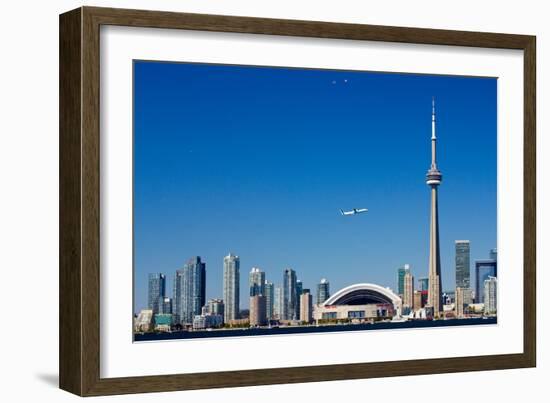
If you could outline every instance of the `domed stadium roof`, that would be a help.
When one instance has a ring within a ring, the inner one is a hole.
[[[396,307],[401,307],[401,299],[389,289],[375,284],[365,283],[359,283],[343,288],[334,294],[322,304],[323,306],[338,305],[355,305],[378,304],[392,304]]]

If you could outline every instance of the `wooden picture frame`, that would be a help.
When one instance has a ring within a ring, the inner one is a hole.
[[[84,7],[60,15],[60,307],[60,388],[81,396],[88,396],[167,391],[320,381],[532,367],[536,365],[536,145],[535,115],[536,97],[536,41],[534,36],[348,24],[134,10]],[[524,348],[522,354],[513,354],[316,366],[117,378],[100,378],[100,279],[99,275],[100,219],[99,75],[100,29],[101,25],[112,25],[325,38],[524,50],[524,265],[523,269],[524,287]]]

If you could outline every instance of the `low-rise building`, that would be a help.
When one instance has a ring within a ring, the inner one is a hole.
[[[208,314],[204,315],[196,315],[193,320],[193,330],[199,330],[215,328],[222,326],[223,322],[223,316],[219,314]]]
[[[134,327],[135,332],[150,332],[154,330],[154,317],[152,309],[142,309],[135,320]]]
[[[171,314],[157,314],[154,316],[155,330],[158,331],[162,332],[166,332],[170,331],[173,324],[173,315]]]

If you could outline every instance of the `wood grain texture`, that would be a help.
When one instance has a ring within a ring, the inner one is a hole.
[[[208,15],[83,7],[60,16],[60,356],[60,387],[73,393],[83,396],[256,385],[320,381],[530,367],[536,365],[536,316],[535,311],[536,237],[535,80],[535,36],[453,31],[320,22]],[[123,378],[100,378],[100,282],[99,252],[100,243],[99,220],[100,193],[99,76],[99,33],[101,25],[114,25],[326,38],[513,49],[520,49],[524,51],[524,259],[524,353],[518,354],[451,358],[252,370]]]
[[[59,249],[59,328],[60,338],[59,343],[60,387],[75,394],[81,394],[82,358],[81,325],[82,321],[81,290],[82,273],[80,264],[81,256],[81,179],[80,175],[81,141],[81,110],[82,110],[80,85],[81,81],[81,43],[80,32],[81,10],[79,9],[60,16],[59,60],[60,64],[59,91],[60,95],[59,114],[60,133],[59,146],[59,173],[60,187],[59,224],[60,228]]]

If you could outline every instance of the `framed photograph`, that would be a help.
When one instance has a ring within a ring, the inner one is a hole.
[[[83,396],[532,367],[536,364],[535,69],[535,36],[83,7],[60,15],[60,387]]]

